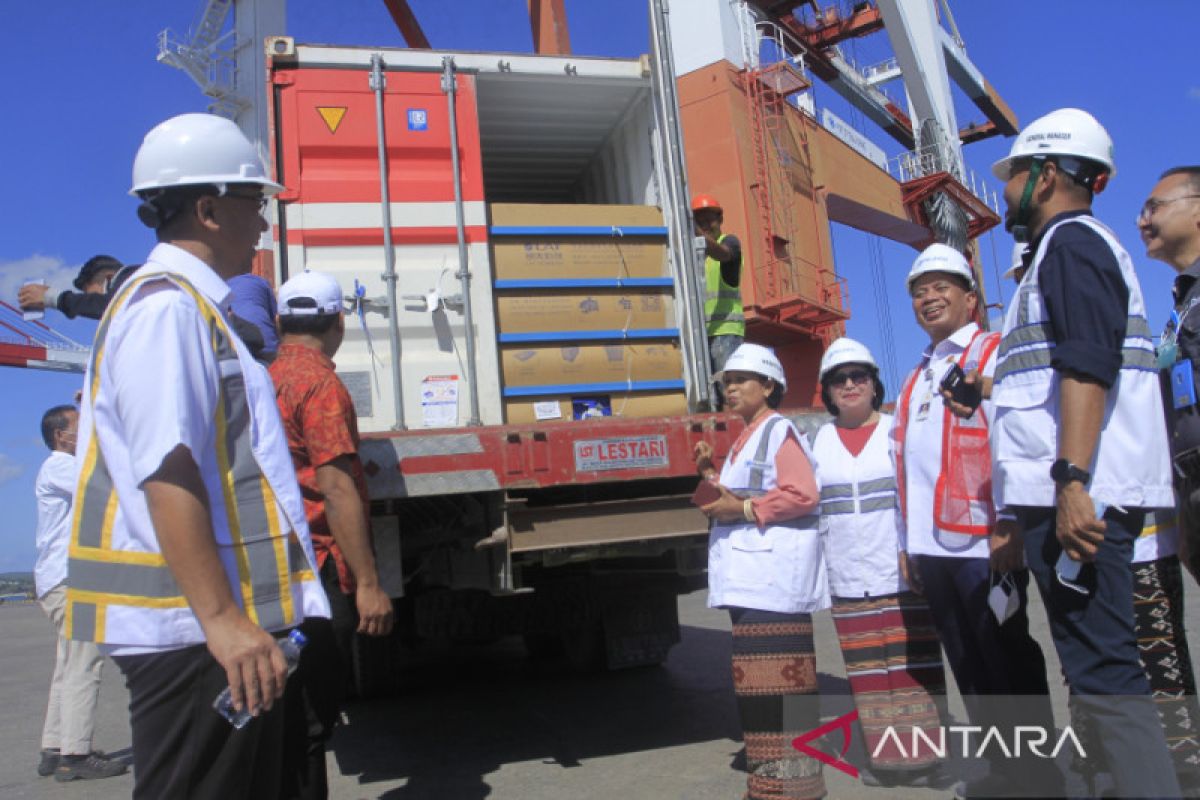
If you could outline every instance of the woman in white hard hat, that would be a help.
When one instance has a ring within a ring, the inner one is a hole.
[[[894,739],[884,738],[891,727],[904,743],[914,740],[912,728],[921,728],[936,742],[941,719],[935,697],[945,695],[945,679],[938,637],[927,603],[910,590],[900,573],[897,555],[899,544],[895,467],[890,450],[891,416],[880,412],[885,392],[874,357],[863,344],[847,337],[833,341],[822,358],[819,373],[822,401],[834,419],[817,430],[813,444],[821,493],[821,523],[835,624],[870,759],[870,769],[859,774],[866,785],[944,787],[950,783],[935,752],[929,748],[898,749]]]
[[[725,389],[727,409],[743,418],[747,427],[735,441],[719,473],[718,499],[700,508],[712,521],[709,550],[709,606],[728,609],[733,623],[733,676],[745,741],[748,772],[748,798],[820,798],[826,794],[819,763],[790,745],[794,738],[819,724],[812,612],[828,607],[828,591],[818,529],[819,494],[808,446],[793,424],[775,411],[787,386],[781,364],[770,348],[744,343],[734,352],[719,375]],[[695,446],[696,465],[705,480],[718,481],[712,447],[703,441]]]

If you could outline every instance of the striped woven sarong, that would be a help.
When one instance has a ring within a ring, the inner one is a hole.
[[[1180,562],[1175,555],[1153,561],[1133,564],[1135,629],[1141,663],[1150,683],[1152,694],[1177,771],[1182,773],[1200,773],[1200,707],[1197,703],[1195,679],[1183,624],[1183,586]]]
[[[730,608],[733,625],[732,661],[734,687],[745,743],[748,776],[746,799],[751,800],[795,800],[825,797],[825,788],[820,763],[795,749],[791,743],[797,736],[820,725],[812,616],[805,613],[789,614],[748,609]]]
[[[930,767],[939,759],[927,746],[912,748],[914,727],[924,729],[930,741],[938,743],[941,721],[937,702],[945,696],[945,678],[936,630],[927,604],[912,592],[862,599],[833,598],[833,616],[868,753],[873,769],[916,770]],[[887,727],[893,727],[908,754],[902,752],[894,745],[895,737],[884,738]]]

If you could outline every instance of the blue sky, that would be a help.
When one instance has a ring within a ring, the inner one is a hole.
[[[204,98],[184,74],[155,63],[157,33],[165,27],[186,31],[202,0],[123,0],[118,4],[70,0],[60,3],[16,3],[6,6],[0,68],[7,77],[0,139],[5,181],[0,207],[0,295],[11,303],[22,280],[42,276],[63,287],[86,258],[105,251],[127,262],[141,262],[151,245],[150,232],[137,222],[128,189],[131,161],[145,131],[175,113],[205,110]],[[1116,229],[1137,263],[1154,328],[1160,327],[1169,310],[1170,268],[1145,257],[1132,220],[1160,171],[1172,165],[1200,162],[1195,133],[1200,130],[1200,75],[1194,67],[1194,39],[1200,8],[1188,0],[1149,2],[966,2],[951,3],[970,56],[1024,122],[1065,104],[1086,108],[1104,123],[1115,140],[1118,175],[1094,207],[1098,216]],[[33,479],[46,453],[37,430],[43,410],[71,398],[78,376],[0,367],[4,414],[0,415],[0,571],[31,568],[35,557]],[[853,316],[847,331],[879,353],[884,339],[893,339],[901,372],[911,365],[924,345],[904,294],[903,277],[915,253],[885,241],[880,248],[892,326],[881,325],[865,235],[840,227],[834,231],[837,268],[849,281]],[[481,0],[451,5],[438,0],[410,0],[433,45],[442,49],[529,51],[532,46],[524,0]],[[341,0],[336,4],[291,0],[287,32],[305,42],[393,46],[402,43],[381,0]],[[647,50],[646,0],[566,1],[573,47],[580,54],[634,56]],[[990,302],[997,299],[992,254],[1003,272],[1012,243],[1002,230],[981,240]],[[1007,153],[1010,140],[992,140],[967,147],[967,162],[985,175],[991,162]],[[90,323],[71,323],[52,311],[46,321],[81,342],[91,338]],[[816,101],[853,120],[830,91],[818,86]],[[864,130],[893,156],[899,147],[869,126]],[[856,60],[871,64],[874,47],[864,42]],[[686,13],[686,0],[671,0],[674,13]],[[960,115],[961,124],[981,116]]]

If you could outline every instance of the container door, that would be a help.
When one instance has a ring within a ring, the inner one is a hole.
[[[387,325],[383,216],[376,102],[366,69],[306,69],[302,65],[274,71],[275,163],[279,180],[288,188],[280,197],[283,224],[277,234],[281,280],[306,268],[330,273],[338,279],[345,293],[352,296],[357,280],[367,301],[363,313],[347,314],[345,342],[336,357],[339,374],[354,396],[362,432],[390,430],[397,422],[390,370],[400,369],[405,427],[458,427],[470,416],[463,366],[465,335],[461,314],[425,297],[459,295],[457,239],[448,109],[440,74],[428,72],[387,72],[383,104],[392,236],[400,299],[398,353],[391,352]],[[482,420],[486,425],[500,423],[499,386],[483,185],[474,77],[459,74],[457,116],[467,243],[478,348],[476,356]]]

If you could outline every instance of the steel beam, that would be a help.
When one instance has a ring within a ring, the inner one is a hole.
[[[544,55],[565,55],[571,53],[568,25],[563,0],[527,0],[535,52]]]
[[[408,46],[417,49],[431,49],[431,45],[410,7],[407,0],[383,0],[386,7]]]

